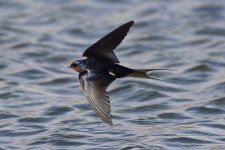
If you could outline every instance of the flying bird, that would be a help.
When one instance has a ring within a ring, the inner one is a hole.
[[[108,34],[86,49],[82,56],[87,58],[81,60],[77,60],[73,62],[68,66],[74,70],[79,73],[78,77],[81,87],[86,98],[97,115],[100,118],[106,123],[112,126],[113,125],[112,120],[111,113],[111,109],[109,97],[106,89],[115,79],[120,78],[129,77],[133,77],[153,79],[160,80],[147,75],[147,72],[157,70],[170,70],[168,69],[133,69],[120,65],[119,64],[119,60],[115,54],[114,50],[122,41],[127,34],[130,28],[134,24],[133,20],[122,25]],[[165,81],[164,79],[160,81]]]

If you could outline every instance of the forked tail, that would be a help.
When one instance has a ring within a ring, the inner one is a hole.
[[[152,77],[147,74],[148,72],[153,71],[165,70],[170,71],[175,71],[177,70],[165,69],[132,69],[135,71],[127,76],[130,77],[146,78],[156,80],[167,82],[173,83],[175,82],[165,80]]]
[[[117,78],[131,77],[146,78],[156,80],[167,82],[174,83],[174,82],[169,81],[165,80],[152,77],[146,73],[153,71],[161,71],[159,70],[164,71],[162,70],[167,71],[175,71],[177,70],[167,69],[133,69],[119,65],[120,64],[111,64],[111,66],[109,68],[109,73],[116,77]]]

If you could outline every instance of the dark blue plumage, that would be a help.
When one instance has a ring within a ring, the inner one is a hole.
[[[79,81],[85,96],[92,108],[101,119],[106,123],[110,125],[113,125],[111,117],[111,108],[108,94],[106,90],[109,85],[117,78],[130,77],[135,77],[155,79],[145,74],[149,71],[156,70],[165,70],[163,69],[132,69],[119,65],[119,60],[113,51],[122,41],[127,34],[127,33],[134,22],[130,21],[111,32],[95,43],[84,51],[83,55],[86,59],[74,61],[69,67],[70,67],[79,73]]]

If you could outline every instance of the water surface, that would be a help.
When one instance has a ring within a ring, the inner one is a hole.
[[[136,149],[170,150],[191,149],[225,149],[225,31],[225,2],[221,0],[216,1],[212,0],[166,1],[167,0],[155,1],[144,0],[136,1],[109,1],[95,0],[91,1],[55,0],[42,0],[38,1],[30,0],[20,0],[2,1],[0,3],[0,134],[0,149],[38,149],[42,150],[57,149],[88,149],[92,150],[119,149],[123,150]],[[134,24],[126,38],[116,51],[121,63],[126,66],[134,68],[166,68],[179,70],[175,72],[160,72],[152,75],[178,83],[176,84],[167,83],[150,80],[128,78],[115,81],[109,88],[114,126],[110,127],[102,122],[89,107],[79,86],[77,75],[67,67],[73,60],[80,59],[84,50],[98,39],[120,25],[134,19]]]

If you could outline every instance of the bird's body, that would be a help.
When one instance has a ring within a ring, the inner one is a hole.
[[[119,60],[118,59],[113,51],[121,42],[124,38],[129,30],[129,28],[133,25],[134,21],[130,21],[116,29],[95,43],[84,51],[83,56],[88,58],[81,60],[77,60],[73,62],[70,66],[74,70],[79,73],[79,81],[82,89],[86,98],[90,104],[92,108],[101,119],[106,123],[110,125],[113,125],[111,117],[111,108],[108,94],[106,90],[109,85],[117,78],[130,77],[135,77],[144,78],[155,79],[146,74],[148,71],[157,70],[167,70],[165,69],[131,69],[118,64]]]

